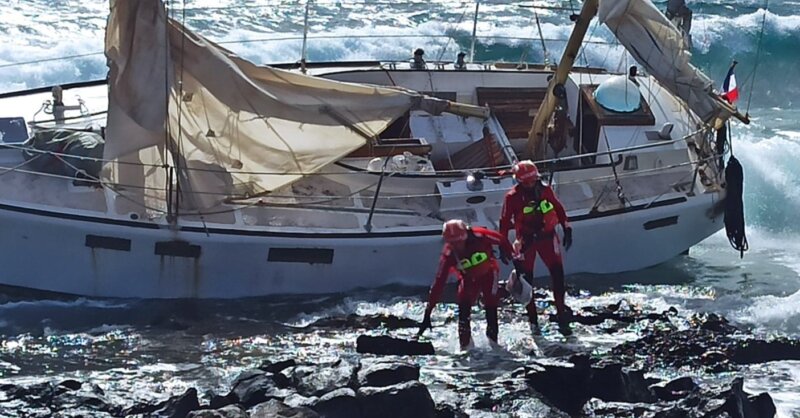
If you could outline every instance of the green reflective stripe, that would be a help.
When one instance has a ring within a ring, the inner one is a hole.
[[[460,260],[461,268],[466,269],[477,266],[477,265],[481,264],[489,259],[487,253],[483,252],[476,252],[469,258],[465,258]]]
[[[530,205],[526,206],[523,209],[523,214],[528,215],[533,214],[538,209],[539,213],[546,214],[554,209],[554,205],[547,200],[543,200],[539,202],[538,206],[530,206],[535,205],[532,201]]]
[[[546,200],[542,200],[540,203],[539,208],[542,214],[546,214],[547,213],[554,209],[554,205],[550,202]]]

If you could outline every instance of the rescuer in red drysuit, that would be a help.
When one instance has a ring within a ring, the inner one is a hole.
[[[533,162],[527,160],[516,163],[512,170],[518,183],[506,194],[500,218],[500,234],[507,239],[509,231],[513,225],[517,237],[513,244],[515,255],[515,266],[521,277],[525,277],[532,286],[534,263],[538,253],[551,274],[551,284],[561,332],[566,334],[570,332],[569,327],[570,312],[565,303],[565,283],[560,241],[556,232],[556,226],[561,223],[564,233],[564,247],[568,250],[572,243],[572,231],[564,208],[551,188],[540,181],[539,171]],[[539,333],[538,321],[535,301],[533,297],[527,307],[528,316],[534,333]]]
[[[502,261],[507,264],[512,252],[512,247],[506,238],[495,231],[480,227],[471,227],[461,220],[449,220],[443,226],[443,237],[445,241],[434,282],[430,290],[429,299],[424,318],[419,331],[420,336],[431,324],[431,312],[440,298],[447,280],[451,272],[455,272],[459,280],[457,298],[459,320],[458,325],[459,342],[462,349],[468,348],[471,338],[470,318],[472,306],[481,295],[486,314],[487,323],[486,336],[496,344],[498,335],[498,319],[497,312],[500,296],[498,292],[499,267],[493,252],[493,246],[499,246]]]

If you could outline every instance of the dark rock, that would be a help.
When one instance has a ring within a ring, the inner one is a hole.
[[[372,336],[362,335],[357,338],[356,347],[358,353],[366,353],[382,355],[431,355],[435,354],[433,346],[430,342],[422,342],[402,339],[385,336]]]
[[[718,413],[725,412],[732,418],[750,418],[775,417],[776,409],[770,396],[765,393],[752,397],[745,393],[743,389],[743,378],[735,378],[731,384],[730,389],[722,394],[725,398],[724,404],[714,412]],[[765,413],[768,415],[761,415]]]
[[[258,370],[248,370],[239,375],[234,382],[229,396],[233,396],[236,401],[246,408],[265,402],[272,399],[282,399],[292,392],[285,390],[281,390],[276,383],[273,374]]]
[[[71,390],[78,390],[82,387],[82,383],[78,381],[72,379],[68,379],[59,383],[59,386]]]
[[[658,406],[644,403],[606,402],[596,398],[589,400],[583,407],[581,415],[595,417],[634,417],[651,416],[662,411]],[[681,416],[681,418],[686,418],[686,416]]]
[[[579,364],[574,364],[555,362],[538,362],[530,367],[525,375],[526,380],[531,387],[542,395],[554,406],[571,415],[578,414],[589,399],[598,398],[607,402],[654,402],[656,398],[649,389],[651,382],[644,378],[643,372],[639,370],[625,370],[621,364],[594,365],[589,368],[587,362],[583,357],[577,356],[576,360]]]
[[[448,405],[441,405],[436,407],[435,414],[435,418],[469,418],[469,415],[459,410],[452,406]]]
[[[321,416],[309,408],[301,407],[295,408],[287,406],[282,402],[276,399],[275,399],[256,405],[250,412],[250,418],[317,418]]]
[[[190,388],[181,395],[174,396],[164,401],[154,405],[150,404],[143,404],[135,405],[122,411],[123,416],[131,415],[144,414],[154,417],[177,418],[185,418],[191,412],[200,408],[196,389]]]
[[[355,387],[357,369],[356,365],[340,359],[337,363],[312,366],[298,366],[289,370],[291,384],[301,396],[320,396],[335,389],[343,387]]]
[[[661,400],[670,401],[681,399],[686,397],[691,392],[699,388],[691,377],[682,377],[670,381],[650,386],[650,390]]]
[[[366,329],[371,330],[382,327],[391,330],[406,328],[417,328],[421,325],[418,321],[411,319],[398,317],[393,315],[373,314],[375,315],[362,316],[355,314],[351,314],[344,317],[340,317],[322,318],[308,325],[307,328],[347,328]]]
[[[310,407],[317,402],[319,398],[314,396],[310,397],[306,397],[296,393],[292,393],[283,400],[284,404],[291,407]]]
[[[358,379],[359,385],[364,386],[382,387],[419,379],[420,371],[419,366],[411,364],[394,362],[384,363],[384,361],[362,366],[362,368],[358,373]]]
[[[800,360],[800,341],[788,338],[776,338],[768,341],[762,340],[748,340],[736,346],[732,351],[731,359],[738,364],[746,364],[761,363],[780,360]]]
[[[225,395],[211,394],[210,401],[208,407],[211,409],[220,409],[225,407],[229,405],[237,403],[239,401],[236,395],[232,393]]]
[[[356,392],[349,388],[342,388],[330,392],[322,396],[311,408],[325,418],[352,418],[362,416],[359,401],[356,397]]]
[[[650,383],[644,377],[643,371],[639,370],[624,370],[622,364],[612,364],[604,367],[592,367],[588,384],[589,385],[588,392],[591,396],[607,401],[628,402],[654,402],[656,398],[649,389]]]
[[[236,405],[228,405],[221,408],[196,411],[191,412],[186,418],[248,418],[248,415],[245,410]]]
[[[435,406],[427,387],[418,381],[412,381],[386,387],[363,387],[359,389],[358,395],[364,417],[397,418],[413,417],[418,418],[432,418],[436,416]]]
[[[267,361],[263,363],[259,368],[261,370],[275,374],[277,374],[286,369],[290,367],[294,367],[297,365],[295,359],[287,359],[278,361],[275,362]]]

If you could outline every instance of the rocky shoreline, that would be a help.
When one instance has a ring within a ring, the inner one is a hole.
[[[120,416],[185,418],[338,417],[382,417],[551,416],[704,417],[759,418],[776,416],[776,408],[769,393],[749,394],[744,391],[742,378],[736,377],[724,384],[705,384],[688,375],[668,380],[647,377],[655,367],[706,373],[735,372],[740,365],[770,361],[800,359],[800,341],[787,338],[757,339],[715,314],[694,315],[680,329],[674,324],[678,311],[674,307],[656,314],[622,308],[618,305],[584,307],[575,314],[574,322],[612,334],[623,324],[642,323],[643,329],[638,340],[619,343],[605,354],[582,353],[531,359],[522,366],[489,382],[479,382],[466,389],[453,385],[437,388],[454,393],[445,401],[435,402],[427,385],[420,381],[420,372],[425,366],[424,358],[435,353],[431,343],[374,334],[358,336],[355,346],[357,355],[343,355],[334,362],[312,363],[289,358],[270,359],[256,368],[244,371],[233,381],[229,392],[223,394],[203,393],[194,388],[160,402],[125,405],[112,404],[98,385],[72,379],[28,385],[0,384],[0,415],[35,417],[116,417]],[[412,319],[380,315],[365,316],[350,315],[318,320],[305,328],[393,330],[416,327],[418,323]]]

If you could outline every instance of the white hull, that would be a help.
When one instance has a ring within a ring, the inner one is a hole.
[[[0,261],[3,267],[2,284],[43,290],[100,297],[167,298],[235,298],[265,295],[344,292],[361,287],[377,287],[392,284],[429,285],[434,273],[441,244],[437,228],[392,232],[289,233],[257,229],[229,227],[224,230],[209,226],[208,235],[201,226],[175,231],[151,228],[154,224],[104,220],[100,218],[3,206],[0,210],[0,225],[4,226],[0,239]],[[634,207],[625,213],[584,219],[579,215],[573,223],[575,244],[565,256],[566,273],[612,273],[645,268],[671,259],[721,228],[721,218],[710,219],[708,213],[717,196],[707,194],[687,199],[665,199],[647,209]],[[199,248],[177,248],[183,255],[156,255],[157,242],[182,241]],[[106,242],[87,242],[87,235],[119,239]],[[130,250],[101,248],[123,244],[130,239]],[[537,276],[547,275],[539,262],[536,269]],[[313,264],[296,258],[317,257]],[[288,254],[278,254],[275,249],[290,249]],[[313,253],[291,252],[297,249],[307,249]],[[647,222],[656,228],[644,230]],[[286,257],[295,258],[291,261],[277,261]]]

